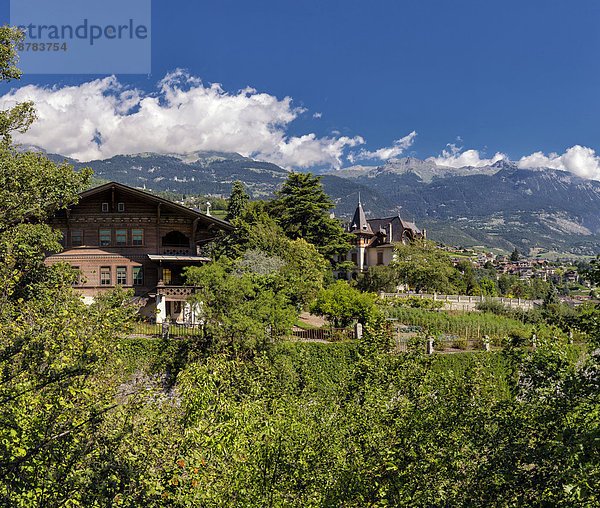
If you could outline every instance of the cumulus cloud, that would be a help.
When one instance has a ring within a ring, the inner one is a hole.
[[[548,168],[567,171],[587,179],[600,180],[600,156],[591,148],[578,145],[574,145],[562,154],[552,153],[547,155],[539,151],[523,157],[517,162],[518,168],[531,169]],[[482,157],[481,153],[477,150],[464,150],[454,144],[449,144],[447,150],[443,150],[441,155],[437,157],[432,157],[428,159],[433,161],[440,165],[458,168],[467,166],[478,167],[490,165],[500,160],[509,160],[506,155],[498,152],[491,158]]]
[[[38,114],[38,119],[26,134],[15,136],[17,142],[39,146],[50,152],[57,153],[83,161],[139,152],[182,153],[198,150],[231,151],[273,162],[286,167],[340,166],[345,150],[365,143],[360,136],[351,137],[338,135],[318,137],[313,133],[290,137],[287,132],[290,123],[306,110],[292,106],[292,98],[280,98],[248,88],[234,93],[225,92],[219,84],[204,85],[200,79],[179,70],[165,76],[153,93],[125,87],[114,76],[88,82],[77,86],[53,87],[26,86],[12,91],[0,98],[0,108],[4,109],[24,100],[33,100]]]
[[[384,147],[374,151],[368,151],[363,149],[357,154],[347,156],[351,163],[355,160],[368,159],[375,159],[386,160],[400,156],[405,150],[413,144],[417,134],[414,130],[411,133],[404,137],[394,141],[392,147]]]
[[[462,151],[462,147],[457,147],[456,144],[447,144],[448,149],[443,150],[441,155],[437,157],[432,157],[428,159],[433,161],[438,165],[459,168],[468,166],[473,167],[478,167],[490,165],[502,160],[508,160],[508,157],[504,154],[498,152],[491,158],[482,158],[480,152],[477,150],[469,149],[471,150]]]
[[[576,145],[566,150],[564,154],[560,155],[556,153],[545,155],[540,151],[521,158],[518,162],[519,168],[549,168],[568,171],[581,177],[589,179],[600,180],[600,158],[593,149],[579,145]]]

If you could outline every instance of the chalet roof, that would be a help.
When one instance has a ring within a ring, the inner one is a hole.
[[[348,228],[348,232],[358,234],[365,234],[374,235],[373,231],[366,217],[359,198],[358,205],[355,212],[352,220]]]
[[[116,182],[110,182],[87,190],[79,194],[80,198],[86,198],[105,191],[110,190],[117,189],[126,193],[129,193],[140,198],[157,203],[160,203],[175,209],[179,212],[186,215],[201,219],[205,222],[211,223],[218,226],[222,229],[233,230],[234,226],[227,221],[205,214],[196,209],[192,209],[152,194],[148,192],[138,189]]]

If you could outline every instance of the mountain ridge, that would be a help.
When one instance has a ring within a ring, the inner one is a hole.
[[[585,179],[565,171],[544,168],[524,169],[509,161],[502,160],[488,166],[455,168],[448,166],[438,166],[433,159],[422,160],[410,157],[390,160],[379,166],[354,166],[321,174],[321,182],[335,204],[335,216],[348,220],[354,211],[360,194],[365,212],[371,217],[388,217],[398,214],[430,229],[430,238],[448,243],[470,246],[483,244],[507,250],[515,246],[524,253],[534,247],[578,254],[593,255],[600,250],[600,182]],[[91,167],[99,178],[117,181],[135,187],[189,194],[228,196],[235,180],[242,181],[253,199],[270,199],[290,172],[272,163],[259,161],[234,153],[214,151],[195,151],[184,154],[159,154],[151,152],[113,157],[84,163],[54,154],[47,155],[57,161],[66,160],[77,168]]]

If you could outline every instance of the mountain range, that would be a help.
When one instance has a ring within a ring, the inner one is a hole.
[[[455,168],[436,164],[432,159],[401,158],[391,160],[379,166],[354,166],[322,174],[324,189],[334,200],[336,216],[347,221],[356,208],[359,196],[368,217],[384,217],[398,214],[428,229],[428,238],[454,245],[473,246],[479,245],[509,251],[516,247],[524,253],[550,256],[554,254],[593,255],[600,251],[600,182],[581,178],[569,172],[546,168],[522,169],[510,161],[502,160],[488,166]],[[146,153],[118,156],[83,163],[57,155],[49,154],[55,160],[67,160],[76,167],[91,167],[98,178],[156,191],[171,191],[179,193],[229,196],[233,181],[242,180],[253,199],[270,198],[288,175],[288,171],[274,164],[255,160],[235,153],[198,151],[185,154],[166,154]]]

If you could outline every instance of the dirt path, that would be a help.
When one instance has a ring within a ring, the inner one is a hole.
[[[302,312],[299,319],[304,323],[314,326],[318,327],[322,327],[327,323],[325,319],[321,317],[311,314],[307,312]]]

